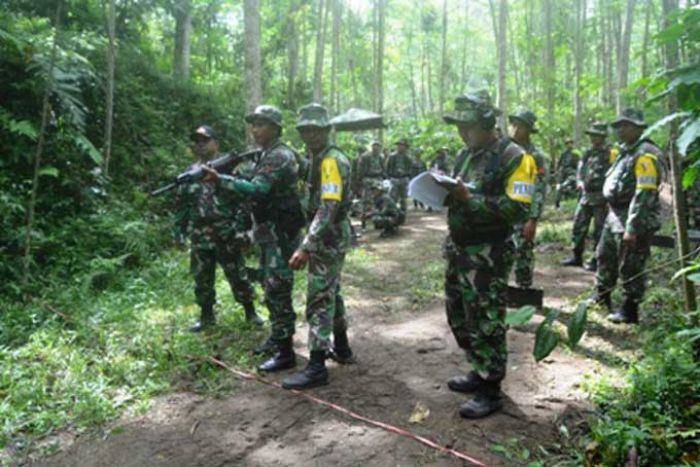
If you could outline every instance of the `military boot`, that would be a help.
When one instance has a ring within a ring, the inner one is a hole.
[[[607,319],[611,322],[617,324],[625,323],[634,324],[638,324],[638,303],[634,302],[627,298],[623,302],[621,309],[609,315]]]
[[[582,256],[581,252],[574,251],[573,256],[562,261],[560,263],[561,266],[568,266],[579,267],[583,266],[583,263]]]
[[[593,272],[597,271],[597,258],[593,257],[588,261],[587,261],[584,267],[585,270],[588,271]]]
[[[265,355],[273,353],[276,349],[277,345],[275,340],[270,335],[265,341],[257,346],[253,351],[253,355],[261,355],[265,354]]]
[[[502,408],[500,386],[500,382],[496,382],[484,381],[484,383],[473,398],[462,404],[459,411],[461,417],[469,419],[473,419],[482,418]]]
[[[463,393],[472,393],[477,391],[485,384],[485,380],[479,376],[479,374],[474,371],[470,371],[466,376],[460,375],[452,377],[448,381],[448,386],[450,390]]]
[[[189,329],[190,332],[200,332],[209,327],[213,326],[215,323],[215,317],[213,309],[213,304],[209,305],[205,305],[201,306],[201,312],[200,319],[191,327]]]
[[[269,358],[257,367],[259,371],[266,372],[274,372],[286,369],[293,368],[296,364],[295,354],[293,350],[293,342],[291,337],[276,342],[276,352]]]
[[[253,302],[248,302],[243,304],[245,312],[245,317],[247,322],[253,324],[257,326],[263,326],[263,319],[256,313],[255,308]]]
[[[346,330],[334,330],[334,341],[332,350],[328,356],[339,364],[348,364],[355,363],[352,350],[350,348]]]
[[[603,305],[610,313],[612,309],[611,292],[597,292],[589,298],[586,301],[589,306],[596,304]]]
[[[282,385],[283,389],[305,389],[328,384],[328,372],[325,363],[326,351],[312,351],[310,355],[310,359],[308,364],[305,369],[290,376],[283,380]]]

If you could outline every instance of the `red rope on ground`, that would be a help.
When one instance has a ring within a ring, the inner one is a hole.
[[[425,437],[410,432],[404,429],[379,421],[368,418],[336,404],[324,400],[302,391],[296,390],[286,390],[292,393],[346,415],[352,418],[382,429],[389,432],[412,439],[422,444],[439,451],[470,463],[476,466],[487,466],[484,463],[466,454],[456,450],[439,444]],[[225,363],[213,357],[209,357],[211,362],[225,369],[239,377],[246,380],[255,381],[272,386],[279,389],[283,389],[279,383],[262,378],[257,375],[242,371],[229,366]]]

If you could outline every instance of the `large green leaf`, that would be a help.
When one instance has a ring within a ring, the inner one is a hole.
[[[567,335],[568,337],[568,345],[571,347],[575,347],[578,343],[586,330],[587,320],[587,311],[588,307],[586,302],[582,300],[578,305],[569,322]]]
[[[692,121],[685,125],[683,130],[680,136],[678,137],[677,142],[678,149],[681,154],[685,155],[687,151],[689,146],[698,138],[700,138],[700,118],[696,118],[696,119]]]
[[[547,357],[556,347],[559,342],[559,335],[552,327],[553,323],[547,320],[546,320],[541,323],[536,332],[533,355],[537,363]]]
[[[74,136],[74,140],[75,144],[87,154],[93,161],[97,165],[101,165],[103,159],[102,155],[88,139],[83,135],[79,134]]]
[[[39,175],[43,176],[58,177],[59,175],[59,171],[56,167],[50,166],[45,166],[40,169],[39,174]]]
[[[536,308],[532,305],[528,305],[520,308],[513,312],[508,314],[505,319],[505,323],[509,326],[516,326],[523,325],[529,322],[536,312]]]

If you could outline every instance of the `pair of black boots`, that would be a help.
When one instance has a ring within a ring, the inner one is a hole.
[[[474,371],[470,371],[466,376],[456,376],[449,379],[448,384],[449,389],[456,392],[465,393],[475,393],[474,397],[461,405],[459,412],[461,417],[469,419],[476,419],[485,417],[501,409],[502,407],[500,385],[500,381],[489,381],[482,378],[479,374]]]
[[[209,305],[205,305],[201,307],[201,313],[200,318],[190,329],[191,332],[200,332],[214,325],[216,321],[213,308],[213,304]],[[249,323],[259,326],[263,326],[263,319],[256,313],[254,305],[251,301],[243,304],[246,320]]]
[[[588,261],[584,265],[582,257],[582,253],[574,251],[573,256],[562,261],[560,265],[564,266],[581,267],[588,271],[593,272],[597,271],[597,261],[595,257],[593,257]]]
[[[610,292],[604,293],[597,292],[589,301],[592,303],[596,303],[605,306],[609,312],[607,317],[608,321],[617,324],[638,324],[639,320],[638,313],[639,304],[628,298],[625,298],[620,309],[612,313],[612,301]]]

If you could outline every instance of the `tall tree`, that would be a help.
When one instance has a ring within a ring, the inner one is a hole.
[[[634,11],[636,0],[627,0],[626,4],[624,30],[622,32],[620,46],[620,52],[618,56],[618,78],[617,82],[618,90],[616,104],[616,109],[619,114],[624,106],[623,102],[624,98],[624,91],[628,83],[628,77],[631,34],[632,34]]]
[[[287,84],[287,105],[292,109],[296,108],[295,95],[298,71],[299,67],[299,37],[297,25],[297,17],[298,5],[297,0],[290,0],[289,5],[287,23],[287,49],[288,71],[287,75],[288,79]]]
[[[244,0],[245,73],[245,85],[246,91],[245,100],[246,112],[252,112],[262,101],[261,58],[261,50],[260,46],[261,38],[260,0]],[[249,134],[248,140],[250,143],[251,139]]]
[[[383,87],[384,71],[384,56],[385,34],[385,20],[386,0],[376,0],[375,7],[377,10],[377,60],[375,72],[375,78],[376,112],[382,114],[384,110],[384,91]],[[382,130],[379,130],[379,139],[383,139],[383,134]]]
[[[575,50],[574,55],[574,91],[573,95],[574,119],[574,138],[577,144],[580,143],[582,132],[582,120],[583,116],[581,82],[583,71],[586,48],[585,43],[586,36],[585,34],[586,12],[586,0],[573,0],[573,10],[575,15],[574,38],[574,46]]]
[[[190,55],[192,12],[190,0],[176,0],[173,6],[173,11],[176,23],[175,34],[174,63],[174,75],[179,79],[183,81],[188,81],[190,76]]]
[[[323,100],[323,73],[324,57],[326,34],[326,27],[328,16],[328,8],[329,10],[331,0],[319,0],[318,18],[319,24],[316,37],[316,47],[314,67],[313,97],[315,102],[321,103]]]
[[[507,35],[506,37],[508,7],[507,0],[499,0],[498,8],[498,12],[496,12],[495,0],[489,0],[497,52],[498,72],[497,105],[503,112],[500,123],[503,128],[506,128],[508,109],[507,111],[506,80],[506,64],[508,56],[507,51]]]
[[[111,155],[112,143],[113,111],[114,84],[115,64],[115,0],[108,0],[107,5],[107,23],[108,37],[107,60],[107,75],[105,123],[105,133],[103,151],[103,170],[105,175],[109,176],[109,167]]]
[[[340,49],[340,33],[341,27],[342,5],[341,0],[332,0],[332,41],[331,64],[331,80],[330,99],[329,106],[333,111],[337,111],[339,107],[338,76]]]
[[[448,12],[447,4],[448,4],[447,0],[443,0],[442,31],[441,58],[441,62],[439,82],[439,113],[441,116],[444,112],[445,90],[448,72],[447,59],[447,40],[448,20],[447,16]]]

